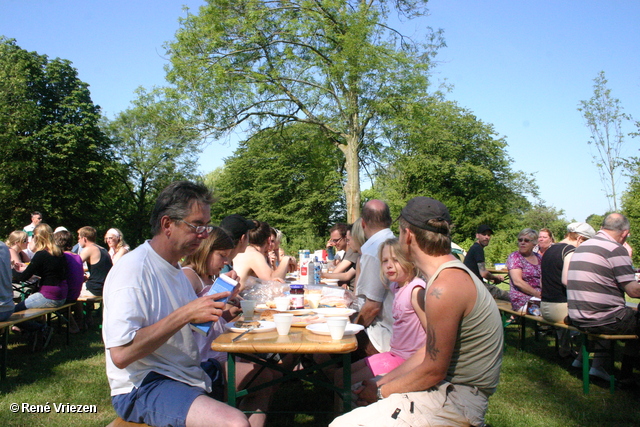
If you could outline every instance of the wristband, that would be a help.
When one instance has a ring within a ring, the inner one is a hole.
[[[379,386],[377,389],[377,396],[378,400],[381,400],[385,398],[382,396],[381,387],[383,386]]]

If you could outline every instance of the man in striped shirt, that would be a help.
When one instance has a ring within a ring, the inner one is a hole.
[[[626,306],[625,293],[634,298],[640,298],[640,284],[636,281],[631,259],[623,245],[630,233],[630,225],[628,220],[623,214],[613,213],[606,217],[600,230],[595,237],[583,243],[576,249],[569,265],[567,281],[567,292],[569,316],[575,326],[587,332],[605,334],[640,334],[640,315],[637,310]],[[628,378],[632,376],[634,363],[640,352],[640,341],[635,340],[627,342],[623,359],[621,378]]]

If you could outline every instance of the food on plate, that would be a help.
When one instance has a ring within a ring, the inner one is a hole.
[[[293,320],[292,326],[305,326],[309,324],[320,323],[326,322],[326,318],[324,316],[320,316],[316,314],[306,314],[308,315],[295,316]]]
[[[259,327],[261,322],[257,321],[237,321],[233,324],[235,328],[242,328]]]
[[[340,308],[346,308],[347,306],[345,299],[343,297],[331,296],[323,296],[321,300],[320,301],[320,306],[324,306]]]
[[[268,310],[264,310],[260,315],[260,319],[263,320],[273,321],[273,314],[277,313],[281,313],[279,311],[270,309],[266,309]]]

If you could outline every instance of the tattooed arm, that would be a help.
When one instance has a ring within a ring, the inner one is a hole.
[[[402,365],[381,379],[377,384],[385,397],[393,393],[419,391],[426,390],[436,385],[446,377],[456,341],[458,329],[463,317],[471,311],[476,299],[475,286],[468,274],[458,269],[448,269],[443,271],[427,292],[425,305],[427,338],[424,350],[417,352]]]

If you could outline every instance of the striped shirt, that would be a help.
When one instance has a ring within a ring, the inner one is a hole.
[[[567,289],[567,293],[569,316],[574,324],[579,327],[590,327],[607,325],[617,322],[616,315],[623,313],[625,306],[624,288],[628,284],[635,281],[635,276],[630,257],[626,249],[614,240],[605,232],[601,230],[596,236],[581,244],[575,251],[569,266]]]

